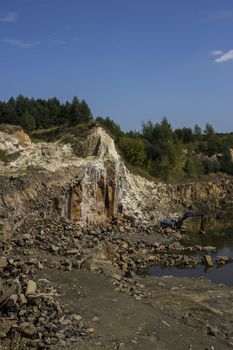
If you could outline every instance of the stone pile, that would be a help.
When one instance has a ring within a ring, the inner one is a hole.
[[[20,342],[21,346],[31,347],[40,349],[44,349],[48,348],[52,345],[58,344],[61,346],[65,345],[67,341],[71,341],[81,337],[92,336],[78,315],[67,314],[60,303],[56,299],[56,291],[51,287],[39,280],[39,287],[36,282],[22,273],[18,273],[18,277],[12,281],[11,285],[7,287],[9,278],[6,270],[7,266],[1,272],[2,280],[7,279],[1,285],[2,289],[0,299],[0,316],[7,329],[1,330],[0,335],[1,340],[6,346],[13,342]]]
[[[38,268],[41,269],[45,266],[60,268],[64,270],[72,270],[72,268],[80,268],[85,267],[89,269],[104,272],[104,268],[98,262],[98,256],[100,249],[103,256],[112,263],[113,270],[118,271],[123,275],[130,271],[138,271],[144,269],[149,265],[172,266],[179,266],[192,268],[200,264],[205,264],[209,258],[206,253],[217,250],[215,247],[203,247],[199,246],[187,247],[183,247],[179,242],[182,237],[181,233],[170,230],[164,233],[159,232],[158,227],[136,227],[130,222],[113,223],[84,228],[77,224],[69,222],[62,218],[55,217],[52,219],[35,219],[33,225],[26,223],[19,229],[16,236],[11,243],[11,254],[16,252],[20,255],[24,254],[27,257],[29,250],[43,251],[47,254],[51,254],[55,259],[48,259],[40,260],[29,258],[23,266],[24,272],[30,275],[32,271]],[[22,269],[19,261],[16,265],[16,258],[15,263],[12,267],[10,273],[17,275],[17,269]],[[219,257],[217,261],[218,266],[232,261],[225,257]],[[0,261],[0,267],[5,261]],[[197,250],[198,256],[193,255]],[[189,250],[192,254],[188,254]],[[6,244],[4,246],[6,250]]]
[[[170,230],[162,233],[158,227],[136,227],[133,223],[128,221],[114,222],[103,225],[84,227],[78,224],[69,222],[62,218],[54,217],[45,219],[39,218],[27,221],[19,228],[10,242],[0,242],[0,318],[4,322],[5,328],[0,331],[1,341],[6,344],[19,341],[27,347],[32,347],[45,349],[57,344],[61,347],[69,341],[93,336],[93,331],[82,322],[79,315],[67,314],[58,300],[56,291],[48,281],[38,280],[38,272],[43,269],[52,268],[67,270],[87,268],[92,271],[105,274],[112,282],[116,289],[133,296],[139,300],[146,297],[148,293],[137,273],[146,269],[149,265],[193,267],[199,264],[211,264],[209,252],[214,251],[214,247],[184,247],[180,244],[181,234]],[[231,259],[219,256],[215,263],[219,265],[230,263]],[[187,255],[187,251],[193,252],[198,251],[200,256]]]

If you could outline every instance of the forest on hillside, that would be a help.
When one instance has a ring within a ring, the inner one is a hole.
[[[11,97],[7,102],[0,101],[0,123],[18,125],[22,126],[26,131],[30,132],[37,129],[44,129],[61,125],[75,125],[79,123],[91,121],[92,117],[91,111],[85,100],[80,100],[75,96],[70,103],[69,101],[62,103],[55,97],[46,100],[44,99],[40,99],[28,98],[21,95],[16,98]]]
[[[216,133],[212,126],[207,122],[203,131],[199,125],[195,124],[193,129],[186,127],[173,129],[167,118],[163,118],[160,122],[154,123],[150,121],[143,123],[140,131],[136,131],[124,132],[118,124],[108,117],[101,117],[93,118],[90,108],[85,100],[79,100],[76,96],[69,102],[61,103],[57,98],[41,99],[28,98],[21,95],[16,98],[11,97],[7,102],[0,101],[0,124],[6,124],[19,125],[30,133],[39,129],[47,129],[53,127],[69,127],[87,124],[97,124],[103,126],[113,137],[120,152],[124,158],[127,164],[151,176],[165,180],[178,180],[184,178],[192,178],[221,172],[229,175],[233,175],[233,166],[231,150],[233,147],[233,133]]]

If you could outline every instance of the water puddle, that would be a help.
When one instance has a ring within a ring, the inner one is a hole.
[[[186,246],[193,246],[198,245],[203,247],[206,246],[213,246],[217,248],[217,252],[208,253],[215,262],[218,256],[226,256],[233,259],[233,221],[225,217],[219,218],[217,219],[212,217],[208,219],[206,227],[206,233],[201,235],[198,233],[200,226],[200,221],[191,219],[186,222],[186,232],[182,244]],[[169,267],[153,266],[148,269],[148,273],[151,275],[160,276],[170,275],[178,277],[197,277],[204,276],[216,283],[223,283],[232,286],[233,284],[233,263],[229,263],[218,267],[215,266],[208,269],[205,265],[199,265],[194,268],[174,267]],[[207,253],[201,252],[200,255],[203,255]],[[190,256],[190,251],[186,253]]]

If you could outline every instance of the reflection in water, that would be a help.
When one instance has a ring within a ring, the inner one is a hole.
[[[213,246],[217,248],[218,252],[218,255],[224,255],[219,252],[225,248],[233,257],[233,222],[228,222],[222,219],[221,221],[213,217],[209,217],[207,221],[206,228],[206,234],[198,234],[199,224],[198,220],[188,220],[186,224],[186,233],[183,242],[184,245],[190,245]]]
[[[178,277],[197,277],[204,276],[216,283],[223,283],[227,285],[232,286],[233,284],[233,268],[232,263],[223,266],[219,268],[209,268],[206,272],[206,268],[202,265],[200,265],[193,269],[184,269],[186,268],[181,269],[173,267],[171,268],[163,268],[154,266],[149,269],[149,274],[152,275],[159,276],[170,275]]]
[[[225,217],[216,219],[214,216],[207,219],[206,230],[206,234],[199,234],[200,222],[198,219],[191,219],[186,221],[185,226],[186,233],[182,242],[184,246],[193,246],[197,245],[202,246],[213,246],[217,248],[217,252],[210,252],[214,262],[218,256],[227,256],[233,259],[233,222],[225,220]],[[233,263],[232,263],[219,267],[207,268],[203,265],[200,265],[193,269],[181,268],[176,267],[166,268],[155,266],[149,268],[149,273],[156,276],[171,275],[179,277],[197,277],[204,276],[217,283],[223,283],[229,285],[233,285]]]

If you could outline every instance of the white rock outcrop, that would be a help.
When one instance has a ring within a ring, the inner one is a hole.
[[[173,186],[159,182],[150,181],[138,175],[131,174],[124,164],[116,149],[113,139],[100,127],[94,127],[76,144],[62,143],[61,140],[54,142],[32,142],[26,133],[20,132],[11,134],[0,132],[0,150],[12,155],[16,153],[17,157],[9,158],[9,161],[0,163],[0,175],[6,179],[14,178],[7,186],[19,186],[9,193],[1,195],[1,185],[0,189],[0,212],[1,216],[10,215],[16,221],[25,215],[37,213],[45,215],[51,215],[55,212],[72,220],[87,223],[98,223],[113,217],[124,216],[135,221],[155,223],[164,215],[168,216],[182,206],[186,207],[195,200],[208,200],[213,197],[219,204],[219,198],[223,198],[232,188],[230,179],[226,187],[226,181],[214,181],[207,183],[186,184]],[[18,185],[17,178],[27,184],[23,187]]]

